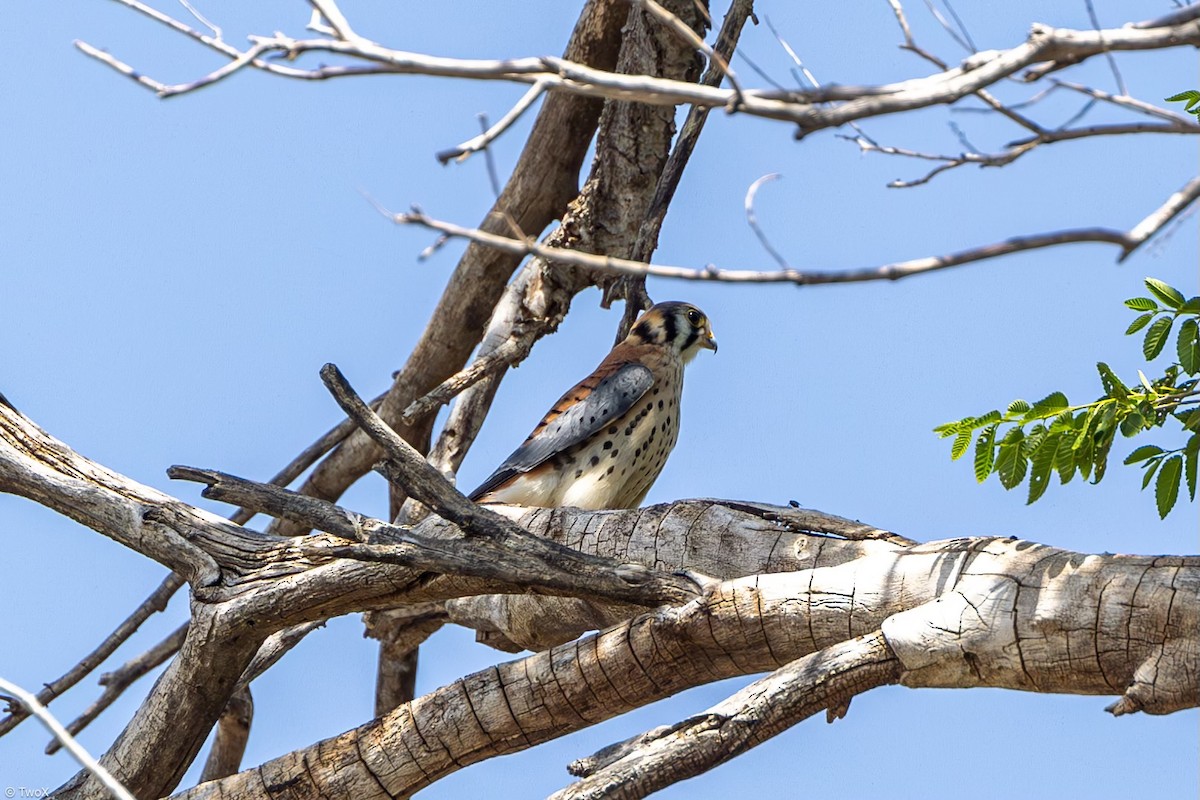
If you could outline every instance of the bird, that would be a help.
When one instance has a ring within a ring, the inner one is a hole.
[[[545,507],[571,506],[591,510],[638,507],[659,475],[678,438],[683,371],[702,348],[717,352],[717,343],[707,316],[690,303],[671,301],[653,305],[637,319],[626,338],[617,344],[591,374],[570,389],[555,403],[525,440],[469,497],[476,502]]]

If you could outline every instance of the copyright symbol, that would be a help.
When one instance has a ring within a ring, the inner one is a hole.
[[[13,798],[16,794],[16,788],[9,786],[11,787],[6,787],[4,793],[6,798]]]

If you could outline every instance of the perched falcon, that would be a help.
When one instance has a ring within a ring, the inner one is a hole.
[[[573,506],[588,509],[637,508],[662,469],[678,437],[679,411],[684,367],[702,349],[718,350],[707,316],[697,308],[684,302],[664,302],[651,307],[637,320],[626,339],[618,343],[594,371],[560,398],[528,437],[470,497],[478,501],[545,507]]]

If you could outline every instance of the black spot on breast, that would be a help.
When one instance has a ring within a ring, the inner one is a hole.
[[[618,455],[620,451],[618,450],[613,450],[612,454],[611,452],[611,457],[615,459]]]
[[[618,426],[614,425],[609,427],[607,432],[611,435],[617,433],[618,431]]]
[[[660,391],[659,387],[655,387],[652,392],[653,395],[658,395]]]
[[[576,470],[575,477],[575,478],[579,478],[583,475],[582,469]]]
[[[603,449],[606,450],[612,449],[614,443],[610,440],[604,442],[602,446]]]
[[[589,461],[590,466],[597,466],[600,460],[598,456],[592,456]]]
[[[615,466],[610,466],[607,470],[605,474],[606,475],[610,475],[614,472]]]
[[[645,411],[648,412],[652,410],[653,408],[653,403],[651,402],[645,406]]]
[[[595,414],[589,417],[589,424],[594,424],[596,420]]]

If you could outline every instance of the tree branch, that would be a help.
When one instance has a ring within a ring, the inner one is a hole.
[[[879,631],[831,646],[797,660],[754,682],[708,710],[672,726],[641,735],[630,742],[608,748],[596,756],[573,763],[568,771],[584,779],[550,796],[552,800],[587,800],[614,796],[639,798],[707,771],[768,740],[821,710],[829,709],[829,722],[844,715],[844,710],[853,696],[900,680],[903,666]]]
[[[356,65],[361,72],[416,74],[469,79],[543,84],[549,89],[587,96],[671,106],[689,104],[712,108],[732,108],[745,114],[795,123],[800,137],[825,128],[836,127],[860,119],[955,102],[1028,68],[1024,79],[1031,82],[1051,72],[1108,52],[1147,50],[1200,44],[1200,12],[1176,13],[1120,29],[1088,30],[1057,29],[1037,23],[1025,42],[1007,50],[975,53],[960,66],[922,78],[875,86],[832,86],[821,90],[785,92],[715,88],[667,78],[623,74],[595,69],[563,59],[544,57],[491,60],[442,58],[386,48],[363,39],[296,39],[282,35],[251,37],[252,47],[232,55],[230,63],[195,81],[173,85],[159,83],[85,43],[76,42],[83,52],[104,62],[165,98],[197,90],[248,67],[258,68],[268,53],[282,53],[289,59],[313,52],[335,54],[365,62],[366,66]],[[304,76],[313,79],[344,75],[346,68],[323,67]]]
[[[1108,228],[1081,228],[1011,237],[1003,241],[942,255],[891,263],[875,267],[836,271],[801,270],[793,268],[769,271],[719,268],[711,265],[699,269],[687,267],[646,263],[548,246],[531,239],[519,240],[430,218],[418,210],[392,215],[393,222],[425,227],[453,238],[461,238],[514,254],[530,255],[559,264],[622,275],[662,277],[687,280],[741,283],[791,283],[802,285],[894,280],[1025,251],[1067,244],[1090,242],[1114,244],[1122,251],[1117,261],[1123,261],[1175,217],[1200,197],[1200,177],[1195,177],[1168,198],[1166,202],[1127,232]]]

